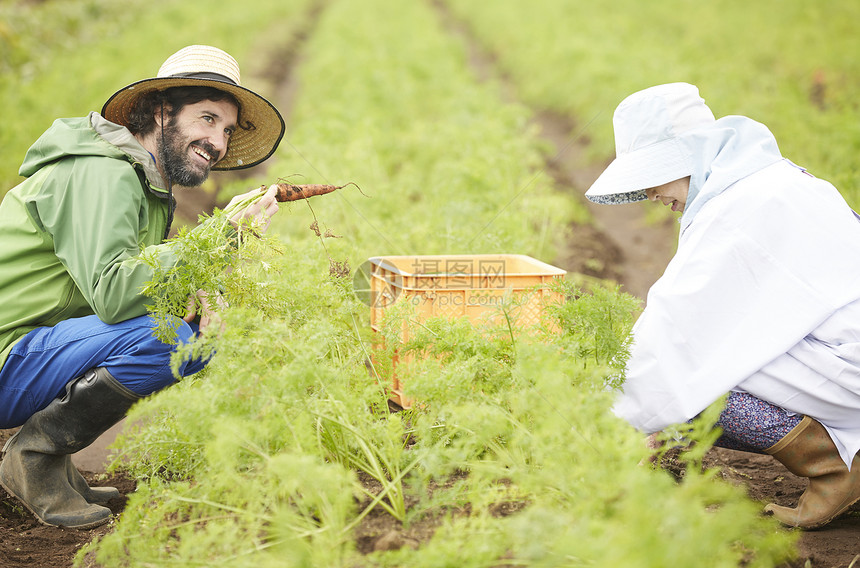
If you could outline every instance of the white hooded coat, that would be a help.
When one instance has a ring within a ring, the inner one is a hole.
[[[647,296],[646,307],[634,327],[634,341],[623,390],[613,410],[643,432],[656,432],[672,424],[688,421],[729,390],[743,391],[795,413],[808,415],[824,424],[848,467],[860,447],[860,221],[831,183],[815,178],[782,157],[768,128],[745,117],[729,116],[678,137],[694,166],[676,254]]]

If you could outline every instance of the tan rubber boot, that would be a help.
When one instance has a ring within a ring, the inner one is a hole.
[[[860,499],[860,456],[855,456],[850,472],[841,458],[829,434],[821,424],[807,416],[779,442],[765,451],[779,461],[794,475],[808,478],[808,485],[794,509],[773,504],[767,504],[764,511],[770,513],[785,525],[807,529],[818,528],[825,525]]]
[[[85,491],[91,499],[95,495],[86,491],[89,487],[77,471],[70,472],[68,459],[70,455],[90,445],[96,438],[121,419],[134,402],[141,398],[118,382],[103,367],[88,372],[67,384],[65,395],[52,401],[48,406],[32,415],[16,434],[6,442],[0,464],[0,486],[19,500],[44,524],[69,528],[86,529],[104,524],[110,519],[111,509],[89,502],[78,490]]]

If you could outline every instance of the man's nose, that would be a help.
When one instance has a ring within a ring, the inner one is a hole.
[[[221,160],[226,154],[228,149],[229,143],[229,136],[225,133],[220,134],[222,135],[217,135],[210,137],[210,142],[218,153],[217,157],[216,162]]]

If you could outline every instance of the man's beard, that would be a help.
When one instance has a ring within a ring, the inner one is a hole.
[[[191,162],[192,158],[188,155],[189,147],[182,132],[172,119],[164,125],[158,151],[159,159],[163,171],[167,177],[167,183],[190,187],[200,186],[208,177],[211,167],[201,167]],[[217,156],[218,153],[212,145],[202,141],[193,143],[211,156]]]

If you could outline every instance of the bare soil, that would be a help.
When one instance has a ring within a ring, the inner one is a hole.
[[[564,235],[560,255],[553,263],[567,270],[618,281],[626,291],[644,300],[648,289],[660,276],[674,250],[676,227],[673,219],[650,223],[645,220],[645,205],[613,206],[594,206],[588,203],[596,222],[587,226],[570,226]],[[0,488],[0,568],[69,568],[79,547],[112,529],[110,524],[90,530],[68,530],[42,525],[16,500]],[[794,476],[771,457],[715,448],[708,453],[706,465],[720,468],[724,479],[745,486],[752,499],[784,505],[794,505],[807,482]],[[574,119],[536,108],[534,114],[542,136],[556,148],[555,154],[547,157],[546,169],[554,178],[559,189],[578,200],[606,164],[582,167],[580,156],[588,140],[578,132]],[[779,568],[846,568],[860,564],[860,508],[859,504],[823,529],[801,533],[797,560]],[[408,528],[378,509],[370,514],[356,531],[356,547],[363,553],[407,547],[417,548],[433,534],[437,522],[432,518]],[[121,513],[135,482],[122,476],[104,474],[106,447],[116,433],[114,429],[73,460],[91,485],[110,485],[118,488],[123,496],[108,505],[116,515]],[[494,55],[484,52],[462,24],[453,20],[441,4],[436,2],[443,25],[463,38],[469,48],[471,63],[477,77],[501,79],[507,97],[516,100],[515,88],[497,68]],[[284,60],[294,63],[300,55],[305,36],[300,34],[290,46],[272,58],[273,65],[265,71],[274,78],[277,91],[276,101],[286,117],[297,86]],[[211,212],[216,203],[214,190],[182,189],[177,192],[177,222],[194,223],[200,212]],[[496,513],[500,516],[515,514],[523,504],[501,503]],[[317,3],[310,14],[306,33],[312,29],[322,5]],[[0,446],[15,430],[0,430]],[[372,489],[372,480],[365,480],[366,485]]]
[[[733,483],[745,486],[750,497],[765,504],[770,502],[785,506],[794,506],[806,486],[806,480],[792,475],[777,461],[769,456],[718,448],[714,448],[708,453],[705,465],[711,467],[719,467],[723,478]],[[798,547],[798,558],[785,568],[843,568],[860,565],[860,502],[838,518],[823,528],[812,531],[802,531]]]

